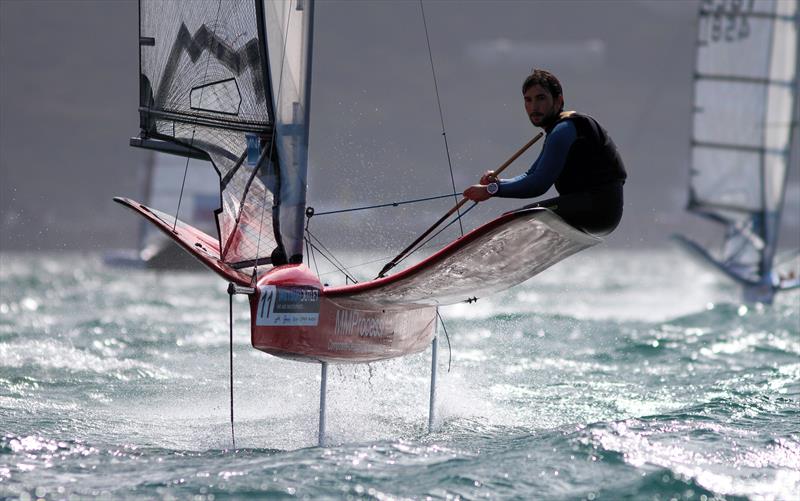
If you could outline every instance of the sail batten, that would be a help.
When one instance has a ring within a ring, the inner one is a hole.
[[[693,147],[720,150],[732,150],[740,152],[746,152],[760,154],[776,154],[783,155],[785,152],[783,148],[772,148],[764,146],[751,146],[733,143],[715,143],[711,142],[694,140],[691,143]]]
[[[751,77],[738,75],[728,74],[700,73],[699,72],[695,74],[695,79],[702,79],[712,81],[722,81],[746,83],[750,83],[760,85],[770,85],[783,86],[791,88],[797,84],[794,80],[788,80],[765,78]]]

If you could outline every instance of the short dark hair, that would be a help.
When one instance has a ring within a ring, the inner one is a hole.
[[[546,70],[534,68],[529,76],[527,76],[522,86],[522,94],[535,85],[539,85],[548,90],[554,99],[563,94],[561,84],[555,75]]]

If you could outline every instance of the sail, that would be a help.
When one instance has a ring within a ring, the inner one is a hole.
[[[689,209],[724,224],[726,232],[721,261],[728,269],[749,281],[762,283],[769,274],[777,242],[777,233],[788,165],[793,122],[797,101],[798,2],[778,0],[705,0],[700,4],[694,96],[693,135],[691,159]]]
[[[220,177],[220,207],[216,213],[222,261],[239,268],[270,261],[278,254],[302,260],[302,215],[305,207],[306,156],[308,131],[307,109],[311,6],[308,0],[140,0],[140,124],[143,136],[174,142],[204,153],[212,162]],[[284,79],[271,68],[285,66],[294,69],[293,77],[302,82],[303,100],[297,107],[306,113],[300,117],[286,116],[284,99],[294,99],[288,106],[298,102],[298,92],[283,93]],[[286,51],[270,46],[286,40],[302,40],[300,50]],[[284,141],[281,134],[290,134],[292,143],[302,154],[280,146]],[[296,58],[289,63],[283,58]]]

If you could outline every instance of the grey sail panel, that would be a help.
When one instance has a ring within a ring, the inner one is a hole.
[[[727,226],[721,261],[740,275],[756,281],[768,270],[777,241],[777,220],[783,201],[794,113],[796,105],[798,32],[797,1],[745,0],[740,2],[702,1],[699,12],[689,199],[689,209],[711,217]]]
[[[307,149],[307,107],[300,123],[305,124],[304,140],[293,140],[300,152],[285,153],[283,134],[297,134],[294,129],[281,127],[284,123],[293,126],[299,122],[277,113],[279,128],[275,128],[276,108],[282,99],[276,94],[283,85],[270,68],[288,66],[279,58],[300,57],[292,52],[270,48],[268,40],[290,40],[301,37],[306,54],[310,49],[310,20],[305,20],[299,35],[285,30],[299,30],[292,24],[273,21],[275,8],[284,7],[293,12],[299,7],[297,1],[227,0],[140,0],[140,119],[143,136],[179,143],[207,153],[219,175],[221,200],[217,221],[222,261],[235,267],[271,260],[272,256],[287,254],[297,260],[302,260],[302,218],[305,208],[306,153]],[[310,1],[301,2],[301,11],[311,13]],[[302,75],[306,91],[308,78]],[[289,63],[294,69],[300,65]]]

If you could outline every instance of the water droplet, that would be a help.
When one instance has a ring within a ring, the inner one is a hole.
[[[39,305],[37,301],[32,298],[29,297],[25,297],[21,302],[21,306],[25,309],[31,311],[35,311],[38,309]]]

